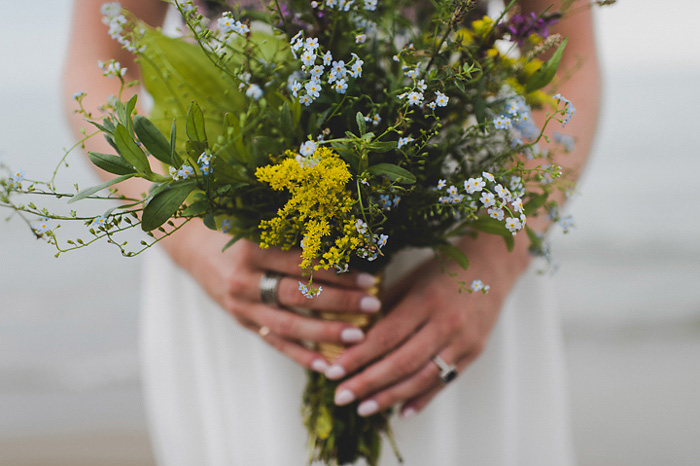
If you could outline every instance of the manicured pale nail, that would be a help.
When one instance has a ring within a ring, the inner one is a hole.
[[[417,414],[417,411],[413,408],[408,408],[401,412],[401,418],[405,419],[409,419],[413,417]]]
[[[328,363],[321,359],[317,359],[311,362],[311,368],[316,371],[321,373],[325,373],[325,372],[329,367]]]
[[[336,405],[341,406],[348,404],[355,400],[355,396],[349,389],[345,389],[338,392],[335,396],[335,401],[334,399]]]
[[[380,300],[373,296],[366,296],[361,299],[359,304],[361,311],[371,313],[379,311],[381,307],[381,303]]]
[[[337,364],[335,364],[331,366],[325,371],[325,376],[330,379],[332,380],[336,380],[341,378],[345,376],[346,373],[343,367]]]
[[[374,400],[368,400],[361,403],[358,407],[357,411],[360,416],[368,416],[376,413],[379,407],[377,402]]]
[[[354,328],[347,328],[341,331],[341,340],[346,343],[355,343],[359,342],[363,340],[365,335],[360,329]]]
[[[361,288],[367,289],[372,287],[376,285],[377,281],[376,276],[366,273],[360,273],[356,279],[357,286]]]

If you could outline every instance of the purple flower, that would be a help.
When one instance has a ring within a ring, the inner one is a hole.
[[[550,15],[546,17],[538,17],[533,11],[526,15],[518,14],[511,17],[505,28],[511,33],[511,41],[517,41],[520,46],[528,36],[534,33],[546,38],[549,34],[549,27],[557,23],[559,19],[558,15]]]

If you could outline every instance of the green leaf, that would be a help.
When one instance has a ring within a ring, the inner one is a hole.
[[[530,93],[540,89],[549,84],[554,77],[561,61],[565,47],[569,38],[565,38],[551,57],[532,75],[525,88],[526,93]]]
[[[206,136],[204,118],[203,112],[197,103],[194,100],[190,105],[187,115],[186,122],[186,135],[192,140],[200,142],[206,142]]]
[[[440,244],[436,247],[438,252],[445,257],[453,260],[458,263],[462,269],[466,270],[469,266],[469,262],[467,257],[463,251],[457,247],[450,243],[444,243]]]
[[[152,199],[146,206],[143,212],[142,222],[141,226],[144,231],[151,231],[161,226],[173,216],[186,199],[187,197],[195,187],[195,183],[189,183],[185,184],[181,184],[161,192]]]
[[[171,128],[170,137],[170,160],[171,158],[170,164],[174,167],[179,167],[182,165],[182,161],[178,155],[176,151],[176,142],[177,134],[176,123],[176,119],[173,119]]]
[[[125,124],[127,125],[127,129],[131,134],[132,130],[132,121],[131,116],[136,106],[137,99],[137,95],[135,93],[127,103],[126,108],[126,115]]]
[[[208,228],[215,231],[218,230],[216,223],[216,221],[213,214],[207,214],[203,219],[203,224]]]
[[[544,205],[548,198],[548,193],[542,193],[532,197],[525,203],[524,208],[524,212],[527,217],[536,213],[538,209]]]
[[[366,145],[366,147],[369,151],[380,153],[387,152],[396,148],[398,143],[395,141],[384,141],[386,142],[379,141],[375,141]]]
[[[115,129],[114,136],[115,143],[121,156],[129,163],[135,167],[138,172],[149,174],[151,173],[150,165],[145,154],[134,141],[129,132],[123,125],[119,124]]]
[[[209,202],[205,200],[200,200],[189,205],[183,210],[182,215],[185,216],[198,216],[202,214],[207,211],[210,206]]]
[[[359,129],[359,133],[360,135],[364,135],[366,131],[366,123],[363,115],[361,112],[357,112],[356,115],[356,121]]]
[[[98,167],[112,174],[121,175],[132,174],[136,172],[136,169],[122,158],[114,155],[94,152],[89,152],[89,157],[92,163]]]
[[[469,225],[471,228],[485,233],[498,235],[501,236],[508,236],[512,237],[512,233],[508,231],[502,222],[490,217],[486,216],[480,217]]]
[[[169,142],[165,137],[149,119],[140,115],[134,116],[134,130],[140,141],[153,156],[160,161],[169,165],[171,162],[171,150]]]
[[[85,189],[80,191],[75,195],[68,201],[69,204],[79,200],[87,197],[104,189],[113,185],[121,182],[136,175],[132,173],[130,174],[126,174],[105,182],[93,187]]]
[[[416,181],[416,177],[411,172],[396,165],[387,163],[382,163],[371,166],[366,170],[375,175],[384,177],[390,181],[402,184],[414,184]]]

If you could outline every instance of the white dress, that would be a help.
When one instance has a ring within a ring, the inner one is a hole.
[[[155,455],[160,466],[297,466],[307,465],[306,438],[300,415],[301,395],[305,382],[304,370],[268,345],[256,334],[244,329],[214,303],[186,273],[176,267],[161,250],[148,254],[143,298],[142,331],[143,376],[147,409]],[[568,466],[574,463],[570,436],[562,343],[556,304],[547,287],[548,277],[537,276],[532,269],[521,279],[506,303],[483,354],[418,415],[408,420],[394,419],[393,426],[406,466]],[[396,465],[391,448],[385,445],[381,465]]]

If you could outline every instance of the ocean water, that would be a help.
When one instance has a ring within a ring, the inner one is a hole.
[[[561,265],[555,277],[571,359],[575,431],[583,464],[655,464],[652,439],[674,451],[676,460],[664,464],[688,464],[699,455],[694,441],[683,433],[699,431],[700,412],[693,406],[700,383],[696,362],[700,356],[700,250],[700,215],[696,214],[700,167],[700,131],[696,130],[700,96],[700,49],[693,34],[700,4],[691,0],[665,1],[662,12],[652,0],[635,0],[598,12],[598,35],[605,76],[605,97],[596,146],[576,197],[567,208],[579,224],[571,234],[553,236],[554,254]],[[0,441],[35,435],[93,430],[142,432],[145,424],[139,392],[137,341],[139,259],[122,259],[115,249],[102,245],[54,259],[50,246],[34,240],[21,220],[0,212]],[[63,0],[16,2],[0,18],[0,103],[0,160],[16,168],[25,168],[28,177],[43,178],[50,174],[63,148],[72,145],[59,100],[60,71],[68,33],[71,2]],[[78,155],[71,162],[70,172],[84,187],[98,180]],[[648,385],[657,375],[670,382],[664,386]],[[625,434],[618,434],[634,419],[640,420]],[[624,396],[635,387],[642,387],[633,398]],[[647,418],[634,417],[646,405]],[[597,429],[604,422],[619,429]],[[604,387],[592,381],[601,378],[609,382]]]

